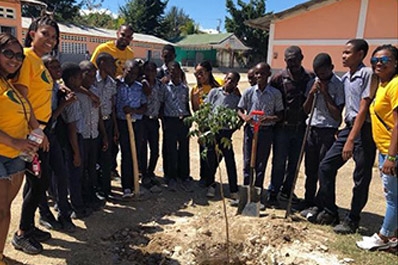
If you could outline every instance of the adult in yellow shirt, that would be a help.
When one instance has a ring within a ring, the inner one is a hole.
[[[51,115],[51,104],[53,81],[41,58],[45,55],[57,51],[59,40],[59,29],[57,23],[49,16],[43,16],[34,20],[29,27],[26,35],[24,52],[26,57],[23,63],[19,74],[14,81],[14,85],[29,101],[33,110],[32,115],[36,117],[42,128],[49,128],[49,122]],[[40,243],[51,238],[51,234],[35,227],[34,217],[39,203],[44,197],[49,184],[49,172],[51,172],[47,167],[49,164],[49,156],[48,152],[50,147],[47,136],[45,137],[38,155],[42,165],[41,170],[42,173],[40,178],[29,172],[26,172],[26,184],[19,227],[18,231],[14,235],[12,242],[15,248],[30,254],[38,254],[44,249]],[[48,130],[44,129],[45,134]]]
[[[24,59],[23,48],[16,38],[7,34],[1,33],[0,36],[0,213],[2,213],[2,218],[0,218],[0,265],[5,265],[3,253],[10,222],[10,212],[11,204],[19,190],[22,183],[25,167],[25,162],[17,156],[23,151],[30,152],[35,152],[38,148],[37,144],[25,138],[29,132],[29,124],[32,128],[34,124],[32,121],[33,117],[28,103],[21,93],[18,92],[8,79],[17,72],[20,68]]]
[[[107,53],[111,55],[115,58],[115,63],[117,68],[116,71],[116,77],[122,76],[123,72],[123,67],[126,61],[134,58],[134,53],[129,46],[130,43],[133,39],[133,29],[131,25],[125,24],[120,26],[119,30],[117,32],[117,39],[114,41],[110,41],[102,44],[97,47],[94,52],[91,58],[91,62],[96,66],[96,60],[97,56],[101,53]]]
[[[379,163],[385,196],[387,203],[386,212],[382,226],[379,232],[370,237],[363,237],[362,241],[357,242],[357,246],[363,249],[370,250],[386,249],[393,247],[394,243],[390,241],[394,235],[398,226],[398,175],[397,177],[398,136],[398,49],[391,45],[383,45],[376,48],[372,55],[371,62],[374,72],[379,77],[380,83],[376,93],[376,97],[370,107],[373,136],[376,145],[379,152]]]

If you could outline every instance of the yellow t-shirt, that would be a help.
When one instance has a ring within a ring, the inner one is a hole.
[[[12,137],[22,139],[26,139],[29,132],[28,125],[28,121],[30,118],[30,109],[28,104],[23,97],[15,88],[11,87],[12,85],[1,78],[0,79],[0,130]],[[10,158],[14,158],[19,155],[20,151],[13,148],[7,145],[0,143],[0,155]]]
[[[373,137],[377,147],[379,151],[383,154],[388,154],[388,150],[390,145],[392,134],[392,128],[394,128],[393,110],[398,109],[398,74],[389,82],[380,84],[377,90],[375,98],[370,107]],[[391,130],[389,132],[387,129],[376,115],[375,112]]]
[[[212,87],[209,85],[205,85],[203,86],[202,87],[202,91],[200,95],[199,102],[201,104],[202,104],[205,98],[213,87]],[[224,80],[216,77],[215,79],[220,86],[223,86],[224,84]],[[199,89],[198,85],[195,85],[191,91],[191,99],[193,94],[195,92]]]
[[[96,65],[95,61],[98,55],[103,52],[112,55],[115,59],[116,67],[116,76],[119,76],[123,74],[123,68],[126,61],[134,58],[134,53],[128,45],[125,50],[121,50],[116,47],[115,42],[116,41],[109,41],[98,46],[95,50],[91,58],[91,62],[95,64]]]
[[[25,59],[20,70],[20,72],[16,79],[12,82],[16,85],[22,85],[28,88],[28,95],[27,97],[31,104],[35,115],[38,120],[44,122],[48,122],[51,116],[51,104],[53,81],[48,71],[42,61],[40,57],[30,48],[24,48]]]

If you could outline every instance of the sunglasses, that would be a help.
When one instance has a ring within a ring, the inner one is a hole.
[[[6,49],[1,52],[6,58],[11,60],[11,59],[15,58],[17,61],[21,62],[23,61],[25,57],[23,53],[21,52],[14,53],[14,52],[8,49]]]
[[[370,61],[372,65],[374,65],[380,62],[380,63],[385,64],[387,64],[390,60],[391,59],[387,56],[384,56],[380,57],[372,57]]]

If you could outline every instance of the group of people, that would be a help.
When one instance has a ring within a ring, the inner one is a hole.
[[[284,55],[287,68],[271,76],[271,67],[265,63],[259,63],[247,73],[251,87],[240,93],[238,86],[240,75],[236,72],[229,72],[222,81],[213,77],[211,64],[206,61],[195,66],[197,85],[189,92],[185,75],[176,59],[174,46],[166,45],[162,51],[163,65],[159,67],[151,61],[134,60],[134,54],[129,45],[133,37],[132,26],[122,25],[117,32],[117,39],[98,46],[90,59],[79,63],[67,62],[61,65],[56,56],[60,33],[57,23],[50,17],[44,16],[34,20],[28,30],[23,48],[16,38],[8,34],[0,33],[0,264],[6,264],[3,253],[10,222],[10,207],[26,175],[19,228],[13,236],[12,243],[15,248],[30,254],[40,253],[43,249],[41,242],[51,238],[51,234],[38,228],[34,223],[35,212],[39,208],[41,225],[47,228],[73,232],[76,228],[71,219],[85,218],[114,198],[111,188],[111,177],[117,168],[116,156],[121,150],[121,184],[124,198],[132,198],[134,189],[132,153],[127,115],[131,115],[141,184],[151,192],[161,192],[161,186],[154,173],[159,155],[159,136],[160,122],[163,132],[162,155],[165,184],[170,191],[193,191],[193,182],[190,176],[189,125],[183,120],[208,102],[215,111],[220,106],[234,110],[244,123],[244,185],[249,184],[254,123],[260,122],[255,167],[255,185],[263,190],[265,170],[271,150],[273,151],[271,180],[267,191],[266,206],[277,207],[280,200],[288,199],[292,190],[301,146],[311,106],[315,105],[305,153],[306,193],[303,201],[294,195],[293,202],[307,220],[320,224],[333,225],[336,233],[354,233],[358,228],[361,212],[367,200],[377,146],[379,153],[379,164],[388,208],[380,232],[357,243],[359,247],[366,249],[381,249],[393,246],[396,242],[393,238],[397,228],[397,201],[398,103],[397,48],[390,45],[380,46],[372,53],[371,68],[365,67],[363,61],[368,52],[368,43],[362,39],[352,39],[346,43],[343,53],[343,64],[350,70],[340,79],[334,72],[331,57],[325,53],[318,54],[313,61],[313,74],[302,67],[303,53],[297,45],[287,48]],[[335,195],[337,172],[352,156],[355,162],[353,195],[349,214],[340,223]],[[216,192],[215,173],[219,164],[214,148],[200,143],[200,150],[208,149],[207,156],[201,156],[199,185],[207,189],[207,197],[214,197]],[[232,206],[238,201],[238,177],[233,149],[219,145],[226,162]],[[237,129],[223,128],[218,133],[216,141],[226,138],[230,140]],[[57,219],[50,210],[47,193],[54,199],[58,213]],[[342,120],[343,107],[345,128],[339,131]],[[374,80],[378,86],[377,93],[373,93]],[[262,111],[264,115],[253,115],[252,111]]]

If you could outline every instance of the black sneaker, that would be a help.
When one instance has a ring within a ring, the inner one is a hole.
[[[338,234],[352,234],[356,232],[358,228],[359,225],[358,222],[354,222],[348,219],[346,219],[341,223],[339,224],[334,227],[333,231]]]
[[[269,195],[266,202],[268,207],[273,208],[278,208],[280,206],[279,203],[279,202],[276,195],[269,194]]]
[[[70,217],[64,217],[60,216],[58,219],[60,223],[62,226],[63,231],[68,232],[66,233],[71,233],[75,232],[76,228],[76,227],[73,223]]]
[[[39,229],[40,228],[34,227],[32,232],[32,237],[38,241],[39,242],[44,242],[52,238],[50,233]]]
[[[76,210],[72,212],[71,217],[73,219],[83,219],[91,215],[91,210],[85,209],[81,209],[83,210]]]
[[[333,215],[328,212],[324,210],[317,215],[315,223],[316,222],[317,224],[326,225],[336,225],[339,223],[339,219],[338,215]]]
[[[288,201],[290,196],[290,194],[289,193],[285,193],[281,192],[280,195],[280,199],[283,201]],[[299,204],[301,202],[301,198],[300,200],[293,192],[292,200],[292,204]]]
[[[315,223],[318,215],[320,211],[318,207],[314,206],[309,208],[308,208],[300,212],[300,215],[308,220],[309,222],[314,223]]]
[[[52,214],[51,215],[45,216],[40,216],[39,220],[39,224],[46,228],[50,230],[60,230],[62,227],[60,223],[56,220]]]
[[[42,245],[36,239],[31,236],[25,235],[18,236],[17,233],[15,233],[12,240],[12,245],[13,245],[15,249],[20,250],[26,253],[34,255],[40,253],[44,250],[43,249]]]

